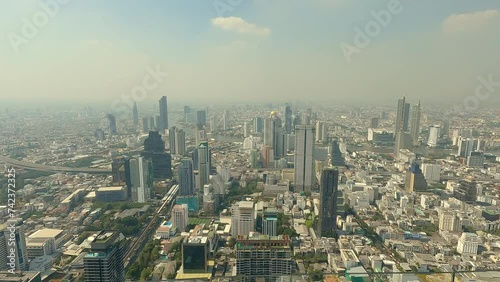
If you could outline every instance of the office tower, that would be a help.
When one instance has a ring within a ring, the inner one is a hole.
[[[197,149],[198,161],[198,168],[200,180],[199,182],[200,186],[197,188],[202,188],[204,185],[209,183],[210,169],[210,152],[208,144],[209,143],[205,141],[200,143]]]
[[[285,133],[287,134],[291,134],[292,132],[292,124],[293,122],[292,117],[292,113],[291,108],[288,104],[287,106],[286,104],[284,112],[285,118]]]
[[[379,124],[379,118],[375,117],[373,118],[371,118],[370,127],[371,128],[378,128]]]
[[[396,121],[395,125],[394,136],[398,136],[400,132],[404,132],[403,133],[408,131],[408,122],[409,110],[410,104],[405,102],[405,97],[403,96],[402,98],[398,99],[398,102],[396,116]]]
[[[327,134],[326,129],[325,123],[322,121],[317,121],[316,126],[316,136],[315,141],[318,143],[324,143],[328,138]]]
[[[169,128],[168,117],[167,102],[167,98],[166,96],[162,96],[162,97],[159,101],[160,117],[160,121],[158,125],[157,123],[158,130],[164,132],[164,130]]]
[[[406,173],[406,176],[405,187],[410,193],[417,192],[422,192],[427,190],[427,183],[421,169],[420,168],[418,164],[414,162]]]
[[[229,129],[228,121],[228,117],[226,113],[225,112],[222,116],[222,120],[223,130],[225,131]]]
[[[449,120],[444,120],[446,121],[443,121],[442,131],[441,134],[442,132],[442,137],[447,136],[445,137],[450,137],[450,130],[451,124]]]
[[[303,191],[307,192],[311,192],[312,188],[314,184],[314,159],[313,159],[315,131],[314,126],[308,125],[300,125],[295,127],[295,137],[296,135],[295,144],[295,158],[294,162],[295,166],[295,192],[299,192]]]
[[[425,178],[428,183],[432,183],[439,182],[440,178],[440,176],[441,166],[438,164],[422,164],[422,170]]]
[[[193,195],[195,190],[193,189],[195,188],[193,166],[193,162],[190,158],[185,158],[181,160],[181,163],[178,168],[179,186],[179,196]]]
[[[186,154],[186,150],[185,131],[182,129],[176,129],[175,134],[176,135],[175,140],[175,148],[176,154],[180,155],[184,155]]]
[[[274,122],[272,118],[270,117],[264,119],[263,132],[263,144],[272,148],[273,148],[274,134]],[[270,113],[273,114],[274,112]]]
[[[295,149],[295,134],[291,133],[293,134],[286,134],[285,137],[285,153],[287,153],[289,151],[294,151]]]
[[[461,157],[467,158],[471,153],[472,152],[477,150],[478,144],[480,144],[479,140],[477,139],[461,137],[458,140],[458,152],[457,154]]]
[[[209,260],[210,246],[211,244],[208,237],[197,234],[193,234],[185,239],[182,245],[182,267],[184,273],[200,273],[204,274],[209,272]]]
[[[132,201],[139,203],[144,203],[148,201],[151,197],[151,193],[153,188],[153,166],[152,161],[143,157],[139,157],[134,159],[130,159],[130,168],[131,190]]]
[[[204,126],[205,124],[206,126],[206,111],[204,110],[198,110],[196,113],[196,123]]]
[[[181,205],[175,205],[172,209],[172,224],[176,227],[177,227],[180,232],[184,232],[188,224],[189,216],[188,218],[189,209],[188,211],[188,206],[187,204],[183,204]]]
[[[277,236],[277,220],[278,212],[276,208],[271,208],[269,207],[264,209],[262,220],[262,234],[272,236]]]
[[[320,197],[319,220],[318,225],[317,236],[328,237],[334,236],[336,230],[337,212],[337,193],[338,189],[339,173],[337,169],[331,168],[324,168],[321,174],[320,193]]]
[[[172,178],[171,161],[171,155],[165,152],[165,144],[160,135],[157,131],[150,131],[148,136],[144,142],[144,150],[141,156],[152,160],[153,168],[153,178],[157,180],[163,180]]]
[[[281,235],[279,236],[261,236],[257,237],[241,236],[237,238],[236,245],[236,274],[239,281],[249,282],[252,281],[292,281],[290,280],[282,280],[281,278],[289,279],[290,274],[291,275],[294,263],[292,258],[291,241],[288,235]]]
[[[23,224],[23,220],[20,218],[9,218],[2,227],[0,237],[0,262],[4,263],[0,265],[0,269],[14,269],[17,271],[28,271],[29,266],[25,234],[25,228]]]
[[[163,135],[165,131],[165,130],[160,128],[162,123],[161,121],[161,117],[159,116],[155,116],[155,127],[158,131],[162,132]]]
[[[452,211],[445,210],[440,212],[439,219],[439,230],[441,230],[451,232],[458,232],[462,230],[462,225],[461,221],[456,212]]]
[[[157,128],[157,123],[155,123],[155,117],[150,117],[149,127],[151,131],[152,130],[156,128]]]
[[[464,232],[458,240],[457,251],[459,253],[462,255],[477,255],[478,253],[478,249],[480,241],[480,239],[477,234]]]
[[[133,121],[135,126],[138,126],[139,124],[139,118],[137,104],[138,103],[134,102],[133,111]]]
[[[103,130],[99,128],[95,132],[95,138],[99,141],[104,141],[105,139],[105,134],[104,130]]]
[[[175,155],[176,153],[176,149],[175,145],[176,141],[175,142],[176,133],[175,135],[176,128],[174,125],[169,131],[169,149],[171,154]]]
[[[119,157],[112,160],[112,172],[113,184],[118,185],[125,185],[129,188],[131,187],[130,170],[130,163],[128,158],[123,157]],[[130,193],[128,193],[128,197],[132,197]]]
[[[262,117],[257,117],[254,119],[253,128],[253,132],[256,133],[262,133],[263,131],[264,125],[264,121]]]
[[[143,117],[142,120],[143,132],[149,132],[148,118],[147,117]]]
[[[183,111],[185,119],[186,123],[187,121],[186,116],[191,113],[191,108],[188,106],[184,106],[184,111]]]
[[[245,138],[250,136],[250,127],[249,122],[244,122],[243,129],[243,135]]]
[[[413,105],[412,107],[411,114],[411,121],[410,134],[414,143],[418,142],[418,138],[420,133],[420,127],[421,109],[420,100],[417,105]]]
[[[468,167],[472,167],[483,168],[486,160],[483,152],[481,151],[474,151],[470,153],[470,154],[467,158],[467,165]]]
[[[339,147],[339,143],[338,140],[335,139],[331,141],[330,146],[330,155],[331,165],[334,166],[345,166],[345,161],[342,155],[342,153]]]
[[[107,114],[107,118],[109,123],[109,134],[112,135],[116,135],[117,133],[116,119],[114,115],[112,114]]]
[[[251,201],[240,201],[232,205],[231,210],[231,216],[232,214],[231,223],[232,223],[231,228],[231,236],[247,235],[254,230],[255,226],[254,207],[254,203]]]
[[[207,137],[205,129],[202,125],[197,125],[199,124],[195,125],[195,144],[198,145],[202,142],[205,141],[207,141]]]
[[[397,155],[399,154],[400,150],[405,149],[411,149],[413,146],[412,138],[410,134],[409,133],[400,131],[396,137],[394,153]]]
[[[85,282],[120,282],[125,281],[124,260],[124,242],[125,237],[117,231],[103,230],[91,238],[90,249],[83,259],[84,261],[84,268]]]
[[[299,117],[299,115],[295,115],[293,119],[292,126],[292,131],[295,132],[295,130],[296,126],[301,125],[300,115]]]
[[[472,179],[470,179],[460,180],[458,188],[454,189],[454,192],[453,197],[463,202],[470,204],[475,204],[478,193],[478,186],[476,182]]]
[[[308,112],[303,112],[301,116],[301,124],[304,125],[308,125],[312,124],[310,122],[310,114],[306,113]]]
[[[210,130],[212,133],[216,131],[217,131],[217,121],[215,117],[216,116],[213,116],[210,121]]]
[[[434,125],[429,127],[429,136],[427,144],[428,146],[433,147],[437,146],[438,141],[440,136],[441,136],[441,126],[439,125]]]

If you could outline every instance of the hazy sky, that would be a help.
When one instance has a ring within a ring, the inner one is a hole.
[[[419,98],[428,103],[453,98],[459,101],[473,94],[479,77],[492,74],[494,81],[500,81],[500,1],[445,0],[441,1],[303,0],[154,0],[147,1],[115,0],[61,0],[56,12],[51,4],[47,13],[39,3],[59,3],[54,0],[3,0],[0,5],[0,95],[12,100],[115,101],[146,84],[151,89],[137,100],[144,103],[156,101],[164,94],[172,101],[189,101],[274,100],[324,100],[328,103],[354,100],[391,104],[405,92],[412,103]],[[355,44],[356,28],[362,29],[379,26],[381,31],[374,30],[368,44]],[[156,85],[147,72],[148,67],[153,70],[157,68],[169,75]],[[374,13],[389,9],[390,20],[376,25]],[[357,48],[348,61],[341,48],[342,44]],[[500,86],[495,93],[500,94]]]

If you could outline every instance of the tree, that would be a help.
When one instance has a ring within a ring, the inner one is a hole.
[[[229,246],[230,248],[234,248],[234,247],[236,243],[236,238],[232,237],[229,241],[228,244],[229,242]]]
[[[141,271],[141,276],[140,274],[141,280],[146,281],[146,280],[151,274],[152,273],[150,268],[148,268],[150,267],[146,268]]]

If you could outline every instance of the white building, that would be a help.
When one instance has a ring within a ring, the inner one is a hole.
[[[178,228],[179,232],[184,232],[188,224],[188,205],[184,204],[180,205],[175,205],[172,210],[172,219],[171,221],[174,226]]]
[[[441,167],[439,164],[424,164],[426,163],[422,164],[422,171],[427,182],[439,182],[440,179]]]
[[[451,211],[442,211],[439,216],[439,230],[447,231],[452,232],[458,232],[461,230],[462,226],[460,218],[459,218],[455,212]]]
[[[477,255],[479,243],[479,237],[474,233],[470,233],[464,232],[459,239],[457,247],[457,252],[463,255]]]
[[[431,147],[435,147],[437,145],[439,138],[441,134],[441,126],[439,125],[434,125],[429,128],[429,136],[428,140],[427,145]]]
[[[295,191],[299,192],[302,191],[310,192],[314,183],[314,160],[313,156],[314,152],[314,146],[315,130],[314,126],[308,125],[299,125],[301,126],[296,126],[295,137],[296,135],[295,144]]]
[[[254,203],[251,201],[241,201],[234,204],[231,209],[231,213],[232,215],[231,219],[232,225],[231,223],[232,228],[231,232],[233,236],[244,235],[248,236],[249,232],[254,231],[255,223]]]

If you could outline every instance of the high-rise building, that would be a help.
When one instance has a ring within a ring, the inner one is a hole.
[[[462,230],[462,225],[461,221],[456,212],[450,211],[441,211],[440,215],[439,216],[439,230],[441,230],[451,232],[458,232]]]
[[[179,195],[182,196],[188,196],[193,195],[195,190],[193,189],[195,188],[193,166],[193,162],[190,158],[185,158],[181,160],[181,163],[178,168],[179,186]]]
[[[213,116],[210,121],[210,130],[212,133],[216,131],[217,131],[217,121],[215,117]]]
[[[109,123],[109,134],[112,135],[116,135],[117,133],[116,119],[114,115],[112,114],[107,114],[107,118]]]
[[[243,134],[245,138],[250,136],[250,127],[249,122],[244,122],[243,129]]]
[[[484,165],[486,158],[485,160],[484,152],[480,151],[472,151],[468,157],[467,158],[467,166],[469,167],[473,167],[482,168]]]
[[[228,113],[224,113],[222,116],[222,123],[223,127],[222,125],[224,131],[229,130],[228,119],[229,118],[227,114]]]
[[[149,132],[149,131],[150,127],[149,129],[148,119],[147,117],[143,117],[142,120],[143,132]]]
[[[206,111],[204,110],[197,110],[196,115],[196,122],[197,124],[206,125]]]
[[[316,136],[315,141],[318,143],[322,143],[327,140],[326,131],[325,123],[322,121],[317,121],[316,124]]]
[[[264,119],[263,121],[262,117],[257,117],[254,119],[253,128],[253,132],[256,133],[262,133],[264,128]]]
[[[471,152],[478,150],[478,146],[480,143],[478,139],[461,137],[458,140],[458,152],[457,154],[461,157],[468,158],[466,157],[470,156]]]
[[[124,241],[125,237],[117,231],[104,230],[91,237],[90,248],[84,258],[84,273],[86,282],[120,282],[125,281],[124,260]]]
[[[183,129],[180,129],[174,126],[169,131],[169,142],[170,150],[171,154],[180,155],[184,155],[186,152],[186,150],[185,133]]]
[[[205,141],[200,143],[197,149],[198,160],[198,164],[199,178],[200,179],[199,184],[200,186],[197,188],[201,189],[204,185],[209,183],[210,171],[211,171],[210,158],[210,152],[208,142]]]
[[[406,149],[411,149],[413,144],[412,139],[412,138],[409,133],[400,131],[396,137],[395,145],[395,149],[394,153],[397,155],[399,154],[401,150]]]
[[[180,232],[184,232],[188,224],[189,216],[188,204],[183,204],[181,205],[175,205],[172,209],[172,224],[176,227],[177,227]]]
[[[324,168],[321,174],[320,193],[320,197],[319,220],[318,225],[317,236],[322,236],[329,237],[334,236],[336,231],[337,213],[337,198],[339,175],[339,170],[332,168]]]
[[[422,170],[425,178],[428,183],[432,183],[439,182],[440,178],[441,166],[438,164],[422,164]]]
[[[112,170],[113,184],[118,185],[127,185],[127,187],[131,188],[130,169],[130,163],[128,158],[123,157],[119,157],[112,160]],[[129,193],[128,197],[131,197],[130,193]]]
[[[309,113],[305,112],[303,112],[301,116],[301,124],[304,125],[309,125],[311,124],[310,119],[311,117]]]
[[[153,118],[155,118],[155,122],[154,122],[156,130],[160,131],[160,133],[161,131],[163,135],[165,131],[166,130],[161,128],[162,126],[161,116],[158,115]]]
[[[150,117],[149,120],[149,128],[151,131],[158,128],[158,123],[155,123],[155,117]]]
[[[457,251],[459,253],[462,255],[477,255],[478,253],[478,249],[480,241],[480,239],[477,234],[464,232],[458,240]]]
[[[236,243],[236,273],[239,281],[279,281],[280,276],[288,276],[292,273],[293,265],[291,246],[291,241],[289,237],[285,235],[277,236],[271,236],[263,235],[258,237],[238,236]]]
[[[4,225],[1,226],[0,243],[0,261],[3,265],[0,265],[0,270],[13,269],[17,271],[27,271],[29,267],[28,257],[25,234],[25,228],[23,224],[23,220],[20,218],[11,218],[6,221]]]
[[[418,163],[414,162],[406,173],[406,176],[405,187],[410,193],[417,192],[422,192],[427,190],[427,182],[424,176],[422,171],[419,166]]]
[[[405,102],[405,96],[401,97],[403,98],[398,99],[398,102],[396,116],[396,121],[395,125],[394,136],[398,136],[400,132],[407,132],[408,130],[408,120],[409,114],[410,104]]]
[[[176,144],[175,136],[176,138],[175,130],[176,132],[176,128],[175,126],[170,129],[169,130],[169,136],[168,134],[169,140],[169,149],[171,154],[174,155],[176,154],[176,150],[175,142]]]
[[[157,125],[158,129],[159,130],[163,132],[164,132],[164,130],[169,128],[168,118],[167,101],[167,97],[165,96],[161,96],[163,97],[159,100],[160,118],[160,124]]]
[[[132,201],[140,203],[146,203],[151,197],[153,186],[153,166],[152,161],[143,157],[139,157],[134,159],[130,159],[130,169],[131,189],[131,193]]]
[[[338,140],[334,139],[333,139],[330,144],[330,149],[329,147],[330,153],[330,158],[332,167],[333,166],[345,166],[345,161],[342,155],[342,153],[340,149]]]
[[[377,117],[373,117],[375,118],[371,118],[371,121],[370,128],[378,128],[379,124],[379,118]]]
[[[96,139],[99,141],[104,141],[105,139],[105,134],[104,130],[103,130],[99,128],[99,129],[96,130],[94,136],[95,134]]]
[[[420,100],[417,105],[413,105],[412,107],[411,114],[411,121],[410,134],[414,143],[418,141],[419,133],[420,135],[420,123],[421,113],[421,109]]]
[[[135,126],[138,126],[139,124],[139,116],[138,111],[137,104],[138,103],[134,102],[133,111],[133,121]]]
[[[294,162],[295,166],[295,191],[298,192],[304,191],[310,193],[315,183],[314,178],[314,160],[313,156],[314,152],[314,145],[315,131],[314,126],[308,125],[301,125],[295,127],[295,158]]]
[[[251,232],[255,230],[254,202],[250,201],[240,201],[232,205],[231,210],[232,217],[231,222],[232,223],[231,228],[231,234],[234,236],[243,235],[247,235]]]
[[[278,212],[276,208],[265,208],[263,213],[262,222],[262,234],[272,236],[277,236],[277,220]]]
[[[433,147],[437,146],[438,141],[441,135],[441,125],[434,125],[429,127],[429,136],[427,144],[428,146]]]
[[[285,122],[285,133],[287,134],[291,134],[293,129],[292,111],[290,106],[288,105],[286,105],[284,110]]]
[[[185,273],[208,273],[210,246],[210,242],[208,236],[202,236],[197,234],[193,234],[186,238],[182,244],[182,258],[183,264],[182,271]]]
[[[455,189],[453,197],[463,202],[470,204],[475,204],[477,196],[478,196],[478,186],[476,182],[472,179],[465,179],[461,181],[460,180],[458,188]]]
[[[443,120],[442,133],[441,131],[442,137],[447,136],[445,137],[450,137],[450,130],[451,124],[449,120],[445,120],[444,122]]]
[[[152,160],[153,168],[153,178],[159,180],[163,180],[172,178],[171,159],[171,155],[165,152],[165,144],[160,135],[158,131],[150,131],[148,136],[144,142],[144,150],[141,156]]]

